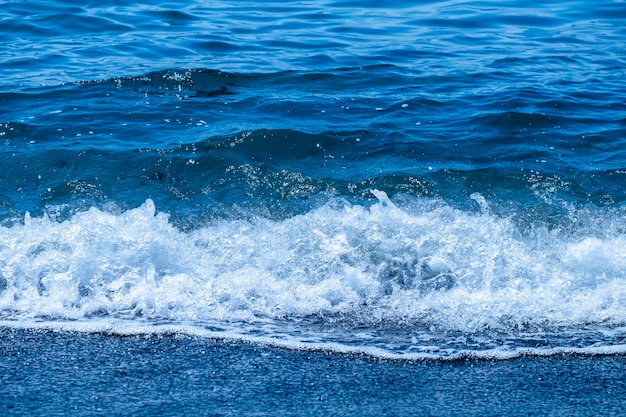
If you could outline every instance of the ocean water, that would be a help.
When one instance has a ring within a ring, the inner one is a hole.
[[[178,340],[194,352],[198,346],[252,363],[251,356],[283,358],[269,375],[298,374],[289,363],[313,357],[318,365],[329,361],[411,380],[411,390],[421,383],[415,370],[454,378],[473,367],[497,366],[496,381],[524,379],[523,365],[539,370],[593,368],[589,375],[611,374],[611,383],[598,389],[585,404],[553,410],[555,414],[597,414],[598,410],[620,414],[626,342],[626,3],[617,0],[581,1],[443,1],[355,2],[350,0],[289,2],[194,1],[135,4],[75,1],[0,1],[0,328],[5,372],[28,349],[51,349],[60,340],[91,363],[103,353],[110,359],[131,348],[146,353],[137,360],[149,361],[149,346]],[[497,409],[463,408],[451,390],[436,406],[411,410],[421,415],[498,414]],[[65,363],[5,375],[8,385],[22,387],[18,381],[51,375]],[[391,408],[357,408],[361,415],[407,414],[412,408],[393,408],[395,394],[380,397]],[[173,365],[201,359],[176,348],[163,358]],[[45,408],[21,408],[15,388],[4,406],[24,414]],[[280,394],[271,392],[260,408],[242,408],[269,415]],[[313,382],[321,383],[329,368],[313,367]],[[355,381],[357,373],[337,373],[338,381]],[[547,390],[535,384],[529,391],[545,399]],[[306,409],[281,409],[276,414],[306,414]],[[351,415],[338,399],[333,409]],[[328,384],[326,395],[337,395],[336,385]],[[584,391],[582,384],[561,398]]]

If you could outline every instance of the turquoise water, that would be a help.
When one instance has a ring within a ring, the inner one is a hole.
[[[0,6],[0,322],[3,334],[61,331],[79,338],[174,335],[220,341],[235,353],[242,342],[262,351],[313,352],[406,362],[484,359],[499,361],[520,357],[555,358],[565,355],[618,358],[626,352],[626,105],[625,80],[626,5],[618,1],[578,2],[452,1],[393,3],[337,1],[283,2],[183,2],[128,5],[122,2],[2,2]]]

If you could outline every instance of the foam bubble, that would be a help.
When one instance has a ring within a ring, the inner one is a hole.
[[[578,230],[552,230],[538,226],[522,233],[512,220],[491,214],[482,195],[471,196],[481,204],[480,212],[459,211],[437,200],[414,199],[399,208],[383,192],[373,191],[379,202],[368,207],[336,201],[299,216],[279,221],[263,218],[218,220],[186,233],[173,226],[165,213],[158,213],[152,200],[135,209],[116,214],[92,208],[63,221],[26,216],[23,224],[0,228],[0,316],[7,322],[34,320],[45,323],[75,321],[106,327],[114,320],[124,320],[128,327],[146,322],[173,325],[180,323],[232,335],[255,335],[294,344],[303,343],[346,345],[358,350],[381,349],[394,354],[442,355],[446,352],[507,350],[516,354],[540,343],[554,349],[583,349],[589,346],[610,350],[623,337],[626,320],[626,269],[624,215],[618,211],[591,213],[588,209],[576,211]]]

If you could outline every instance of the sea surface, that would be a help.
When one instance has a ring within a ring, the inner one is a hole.
[[[84,414],[118,414],[127,403],[99,401],[108,386],[119,396],[137,394],[130,414],[154,415],[158,403],[163,414],[230,415],[501,415],[618,415],[626,406],[626,87],[626,3],[618,0],[529,2],[525,1],[200,1],[136,3],[117,1],[0,1],[0,380],[1,408],[17,415],[65,413],[69,404]],[[61,402],[83,377],[67,373],[79,364],[92,373],[76,402]],[[157,368],[178,375],[158,387],[136,384]],[[40,390],[50,397],[33,396],[33,385],[56,378],[66,381]],[[281,377],[299,389],[272,389]],[[120,356],[128,359],[123,371],[110,369]],[[554,382],[542,385],[544,373]]]

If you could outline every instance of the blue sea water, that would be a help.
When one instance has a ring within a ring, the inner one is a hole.
[[[352,1],[256,2],[202,0],[181,2],[0,2],[0,324],[6,363],[17,358],[12,340],[44,339],[61,331],[81,340],[80,353],[93,337],[188,337],[196,343],[220,340],[216,349],[247,358],[240,341],[264,352],[290,352],[292,361],[309,352],[344,363],[343,354],[410,363],[422,361],[494,360],[501,365],[514,358],[554,358],[578,354],[623,370],[626,335],[626,3],[617,0],[524,2],[520,1]],[[405,375],[408,364],[383,371]],[[420,414],[458,414],[427,409]]]

